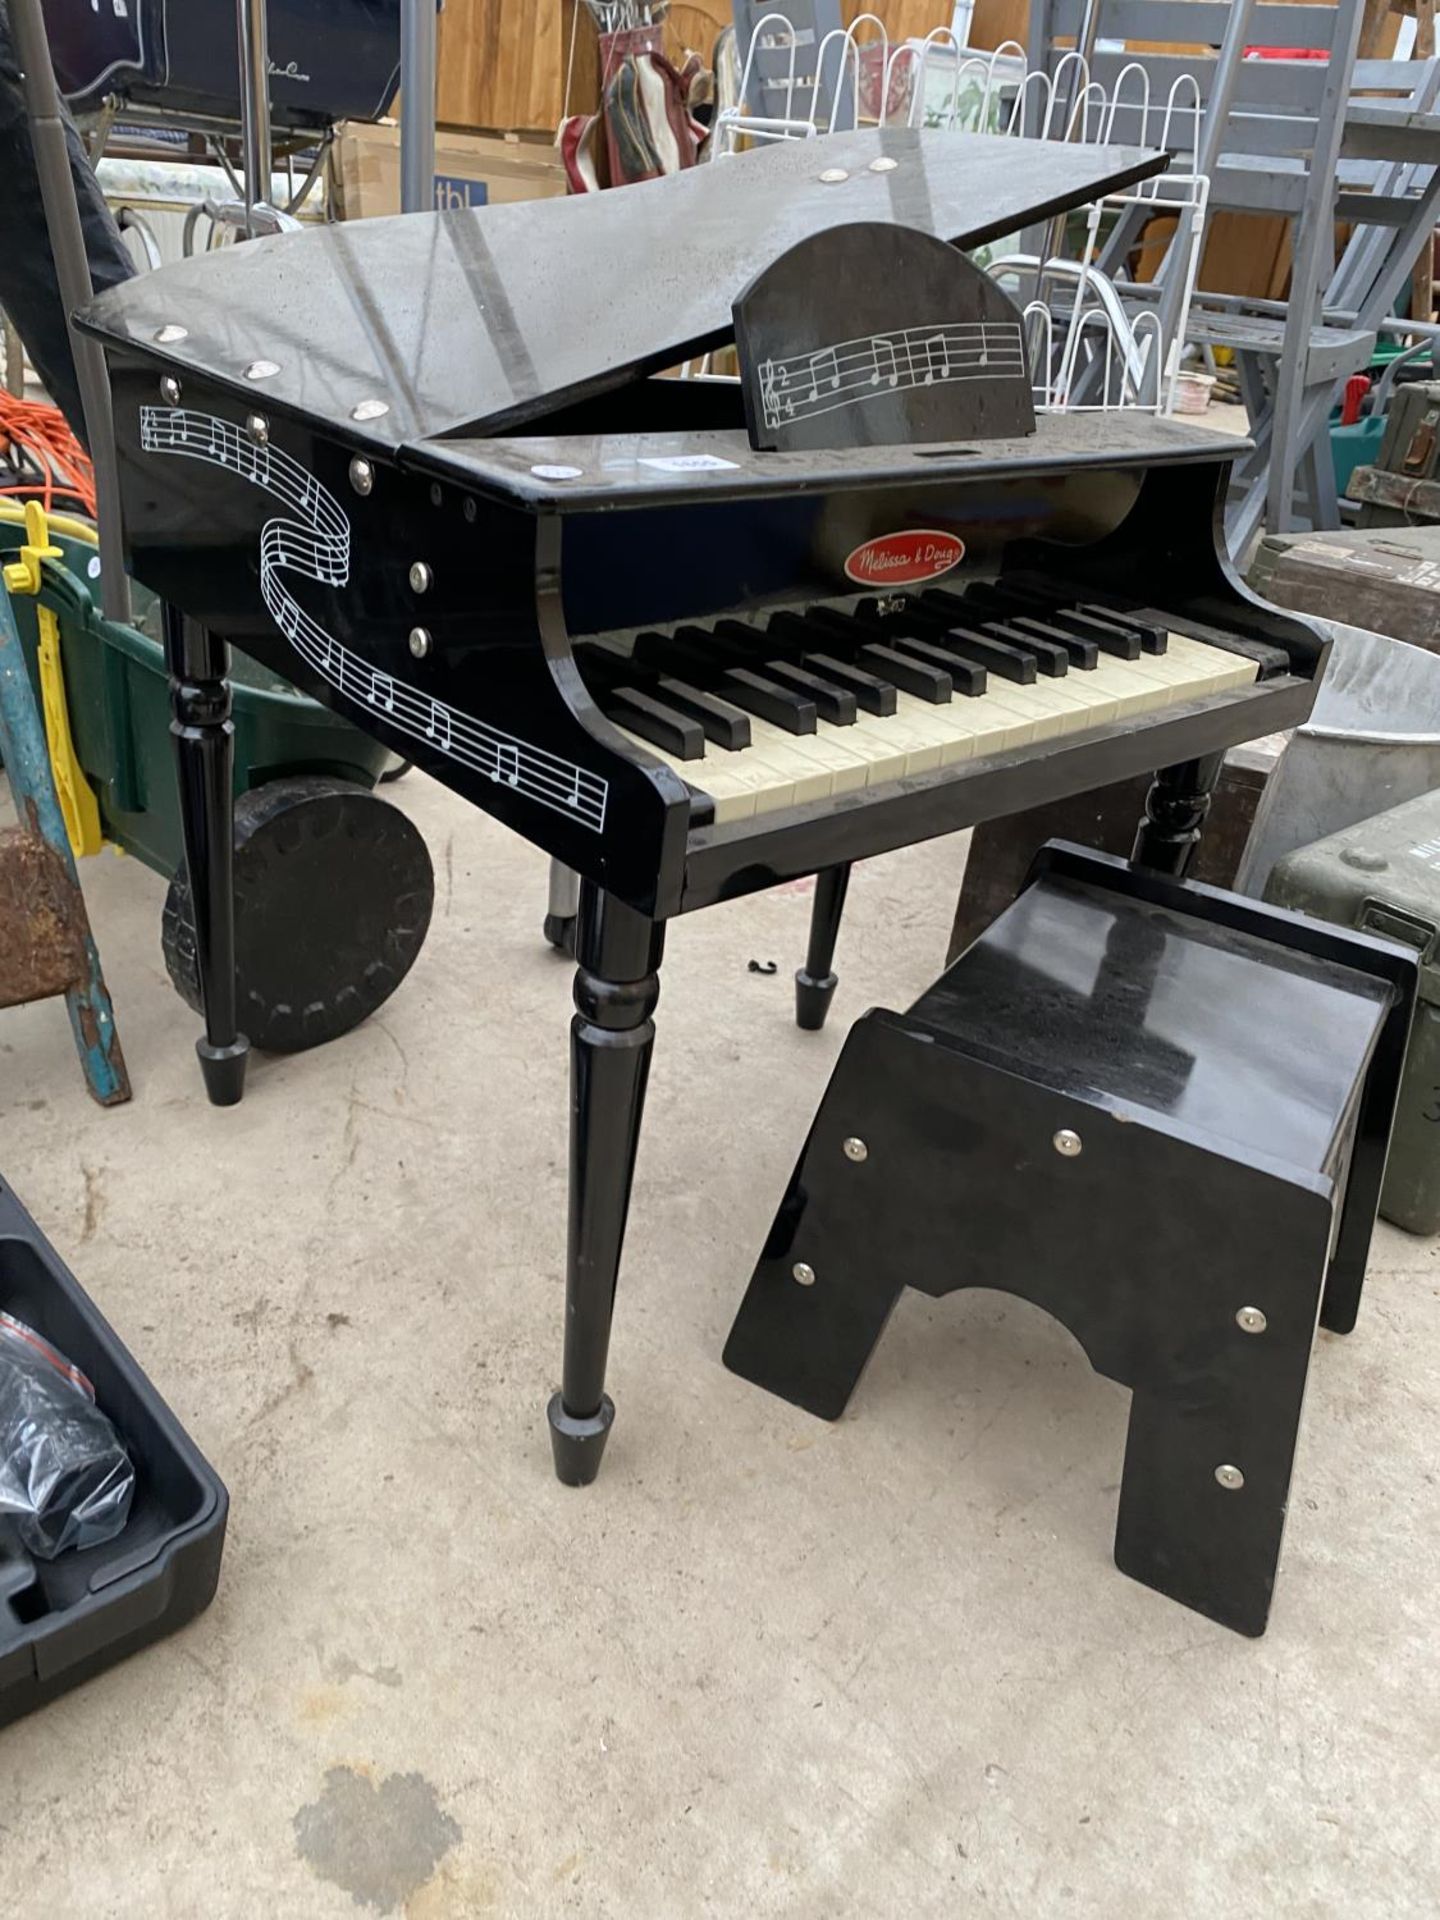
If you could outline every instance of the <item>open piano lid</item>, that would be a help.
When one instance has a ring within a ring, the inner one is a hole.
[[[900,222],[964,247],[979,245],[1162,171],[1167,156],[1139,149],[911,129],[869,129],[766,148],[596,196],[376,219],[256,240],[147,273],[101,296],[80,316],[83,327],[183,374],[202,373],[261,404],[285,406],[382,452],[440,435],[511,433],[560,409],[700,354],[732,338],[731,302],[757,272],[798,241],[822,228],[858,221]]]

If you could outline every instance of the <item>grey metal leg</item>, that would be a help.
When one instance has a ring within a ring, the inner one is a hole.
[[[579,875],[558,861],[551,860],[549,872],[549,895],[544,930],[547,941],[558,950],[572,956],[575,950],[575,930],[581,883]]]

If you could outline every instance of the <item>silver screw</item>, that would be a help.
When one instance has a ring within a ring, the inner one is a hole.
[[[1266,1331],[1268,1323],[1265,1313],[1254,1306],[1243,1306],[1235,1315],[1236,1322],[1241,1329],[1248,1334],[1260,1334]]]
[[[432,569],[424,561],[416,561],[410,565],[408,576],[410,587],[415,594],[423,594],[429,590],[433,581]]]
[[[880,156],[870,162],[868,170],[874,173],[884,173],[895,170],[899,163],[895,158],[888,156]]]
[[[269,423],[263,415],[252,414],[247,417],[246,426],[250,438],[259,445],[267,445],[270,437]]]
[[[477,518],[478,510],[476,501],[468,496],[464,501],[463,506],[464,518],[469,523],[474,523]]]
[[[806,1262],[797,1262],[792,1268],[792,1277],[799,1284],[806,1287],[814,1286],[816,1280],[815,1270]]]
[[[272,377],[280,371],[278,364],[268,360],[259,359],[252,362],[245,368],[244,377],[253,382],[261,381]]]
[[[417,659],[424,659],[430,651],[432,642],[430,633],[425,628],[418,626],[411,629],[408,638],[409,652]]]
[[[827,168],[818,175],[819,181],[824,184],[837,184],[842,183],[849,177],[847,170],[840,168]]]
[[[431,484],[429,495],[431,505],[438,508],[443,504],[443,490],[440,484],[436,482]]]
[[[1238,1491],[1244,1487],[1245,1481],[1243,1472],[1234,1464],[1221,1464],[1214,1469],[1214,1478],[1222,1488],[1231,1491]]]
[[[188,329],[176,323],[167,323],[158,329],[154,336],[155,343],[165,345],[177,344],[188,338]]]
[[[1064,1157],[1078,1157],[1084,1148],[1079,1134],[1069,1128],[1061,1128],[1054,1134],[1052,1143],[1056,1151]]]
[[[356,457],[351,460],[349,467],[349,478],[353,491],[362,496],[367,496],[372,492],[374,481],[374,471],[369,461]]]
[[[868,1157],[868,1145],[864,1140],[855,1136],[845,1138],[843,1145],[843,1152],[850,1161],[857,1163],[864,1162]]]
[[[162,399],[170,406],[178,406],[181,399],[181,387],[179,381],[172,376],[162,376],[159,385]]]
[[[381,400],[372,398],[360,402],[352,409],[351,418],[357,422],[366,422],[380,418],[389,413],[389,404]]]

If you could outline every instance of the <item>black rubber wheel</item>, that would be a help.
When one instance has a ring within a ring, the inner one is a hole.
[[[429,852],[419,832],[395,806],[360,786],[325,777],[292,777],[270,782],[238,798],[235,805],[236,954],[240,1028],[257,1048],[277,1052],[301,1051],[350,1031],[385,1002],[405,977],[423,945],[433,910],[434,878]],[[188,875],[183,862],[168,890],[162,921],[162,945],[168,974],[180,997],[198,1013],[201,1005]]]

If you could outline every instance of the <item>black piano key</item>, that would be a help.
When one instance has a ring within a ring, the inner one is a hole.
[[[668,705],[698,721],[708,742],[730,751],[743,750],[751,745],[751,731],[749,717],[745,712],[718,696],[663,674],[655,680],[655,689]]]
[[[795,690],[749,668],[728,668],[722,672],[718,684],[723,697],[732,703],[796,735],[813,734],[817,731],[818,711],[815,703]]]
[[[810,607],[805,617],[811,635],[808,646],[830,652],[857,653],[860,648],[883,638],[882,624],[878,616],[864,617],[835,608],[821,605]]]
[[[983,666],[934,640],[898,632],[888,639],[892,649],[943,671],[950,677],[954,690],[964,697],[977,697],[986,690],[986,672]]]
[[[1053,610],[1052,601],[1034,592],[1002,580],[971,582],[962,596],[931,589],[924,598],[938,609],[948,610],[959,623],[987,625],[997,620],[1010,624],[1026,626],[1035,619],[1047,620]]]
[[[1128,660],[1138,659],[1142,650],[1140,635],[1133,630],[1126,630],[1107,622],[1098,620],[1071,608],[1055,607],[1048,616],[1049,621],[1080,637],[1094,642],[1102,653]]]
[[[633,685],[612,688],[601,695],[600,704],[608,718],[685,762],[704,758],[704,733],[699,723]]]
[[[897,708],[896,688],[867,671],[822,652],[805,654],[802,658],[803,663],[832,682],[848,688],[853,694],[859,709],[879,717],[893,715]]]
[[[1034,658],[1040,672],[1050,677],[1060,677],[1069,672],[1069,654],[1063,647],[1038,636],[1032,635],[1005,621],[991,620],[984,623],[984,633]]]
[[[732,620],[719,620],[712,625],[688,624],[677,628],[675,638],[693,651],[709,666],[709,678],[730,666],[750,667],[757,665],[764,642],[763,631]]]
[[[1083,671],[1094,671],[1098,664],[1099,646],[1092,640],[1072,635],[1057,623],[1025,615],[1016,615],[1008,622],[1026,635],[1033,635],[1065,649],[1072,666]]]
[[[978,686],[967,683],[977,670],[965,663],[958,663],[959,675],[928,662],[922,671],[919,663],[889,646],[884,617],[877,612],[868,617],[821,605],[810,607],[804,617],[813,629],[824,630],[827,650],[838,646],[854,654],[855,667],[895,690],[906,692],[933,704],[947,704],[958,686],[964,693],[983,691],[984,673],[978,673]],[[887,703],[884,712],[896,710]]]
[[[633,659],[645,668],[704,684],[714,679],[724,662],[710,642],[706,630],[698,627],[687,627],[672,635],[649,630],[639,633],[634,642]]]
[[[1036,677],[1036,661],[1033,655],[1012,645],[966,627],[951,624],[926,633],[924,637],[930,645],[986,668],[988,672],[1018,684],[1032,684]],[[897,633],[896,644],[906,644]]]
[[[945,704],[951,701],[954,683],[949,671],[906,655],[878,642],[861,645],[857,656],[865,669],[885,678],[893,686],[931,704]]]
[[[766,676],[795,689],[813,701],[819,717],[833,725],[842,726],[855,724],[858,703],[853,692],[828,680],[811,669],[770,654],[759,668]]]
[[[824,621],[825,609],[808,609],[804,611],[792,608],[777,610],[769,619],[767,629],[769,643],[780,640],[800,651],[822,645],[827,631]]]
[[[1036,657],[1026,646],[988,636],[974,617],[968,621],[955,620],[950,610],[920,601],[901,612],[882,617],[887,637],[894,644],[903,644],[908,639],[921,640],[1020,684],[1034,683],[1037,667]]]
[[[1168,635],[1165,628],[1147,619],[1111,609],[1097,604],[1081,603],[1077,609],[1080,613],[1107,621],[1120,630],[1135,632],[1139,635],[1143,651],[1155,655],[1161,655],[1167,651]]]

